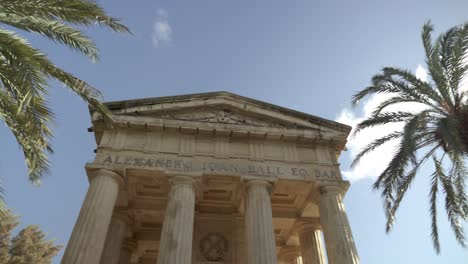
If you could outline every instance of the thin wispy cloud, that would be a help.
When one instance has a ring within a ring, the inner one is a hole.
[[[157,48],[161,47],[165,45],[169,45],[172,41],[172,33],[173,31],[169,23],[167,11],[161,8],[157,10],[156,17],[153,24],[152,38],[152,42],[154,47]]]
[[[395,140],[385,144],[376,150],[364,156],[360,163],[353,168],[344,168],[343,175],[346,179],[353,182],[359,180],[368,178],[373,179],[377,178],[386,167],[394,153],[400,140]],[[401,131],[403,128],[403,123],[392,123],[363,130],[355,136],[348,139],[347,147],[348,151],[344,153],[351,160],[360,152],[362,148],[374,140],[395,131]],[[360,122],[368,118],[376,107],[381,103],[391,98],[391,95],[380,94],[371,96],[368,100],[362,103],[363,106],[361,111],[354,111],[354,109],[343,109],[335,121],[350,125],[354,128]],[[386,111],[397,111],[420,112],[426,108],[424,105],[416,103],[405,103],[390,107]],[[420,79],[425,81],[428,77],[427,70],[419,64],[414,74]]]

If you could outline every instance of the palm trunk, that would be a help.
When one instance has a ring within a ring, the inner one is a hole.
[[[459,122],[460,120],[459,127],[459,133],[462,145],[463,145],[463,152],[464,150],[465,154],[468,154],[468,110],[464,110],[460,115]]]

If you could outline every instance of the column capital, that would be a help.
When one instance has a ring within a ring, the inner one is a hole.
[[[109,177],[116,181],[119,186],[119,188],[121,188],[125,185],[125,181],[123,177],[117,173],[111,170],[105,169],[98,169],[96,170],[90,171],[87,173],[90,182],[95,179],[95,178],[104,176],[105,177]]]
[[[190,176],[182,175],[173,175],[175,176],[170,176],[170,178],[168,180],[170,184],[174,186],[181,185],[191,185],[195,186],[196,182],[196,179]]]
[[[202,195],[202,186],[196,176],[186,175],[171,175],[173,176],[169,176],[168,180],[170,185],[171,185],[171,189],[176,188],[182,186],[189,186],[193,188],[195,192],[196,198],[200,198]]]
[[[322,228],[319,218],[305,218],[297,220],[294,226],[294,231],[298,233],[314,232],[314,231],[323,229]]]
[[[266,187],[267,190],[270,195],[271,193],[273,188],[273,184],[265,180],[259,180],[256,179],[252,180],[247,180],[246,183],[246,190],[250,189],[251,187],[258,186],[262,186]]]
[[[320,194],[339,194],[344,195],[347,191],[350,185],[348,181],[342,181],[340,182],[336,182],[332,184],[326,184],[319,186]]]

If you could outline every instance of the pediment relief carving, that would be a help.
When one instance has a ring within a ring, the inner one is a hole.
[[[239,125],[282,128],[306,128],[306,127],[284,121],[266,117],[260,117],[226,109],[209,108],[205,109],[188,109],[181,111],[176,111],[153,113],[139,113],[138,116],[150,116],[156,118],[177,120],[201,122],[219,123]]]
[[[206,122],[221,123],[231,124],[248,125],[270,127],[286,127],[285,125],[278,122],[271,121],[267,121],[256,118],[249,116],[242,115],[237,113],[233,113],[228,110],[213,110],[209,111],[192,112],[172,113],[168,113],[161,116],[160,118],[181,120],[190,121]]]

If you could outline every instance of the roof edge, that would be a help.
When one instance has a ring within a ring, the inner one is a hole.
[[[203,99],[220,96],[235,98],[271,109],[283,113],[298,116],[311,122],[327,125],[349,133],[351,131],[352,127],[348,125],[309,114],[299,111],[284,107],[247,97],[224,91],[217,91],[215,92],[199,93],[170,96],[157,97],[138,99],[124,100],[105,102],[104,103],[111,111],[123,109],[130,107],[147,105],[158,104],[168,102],[177,102],[188,101],[194,99]],[[93,112],[92,108],[89,112]]]

